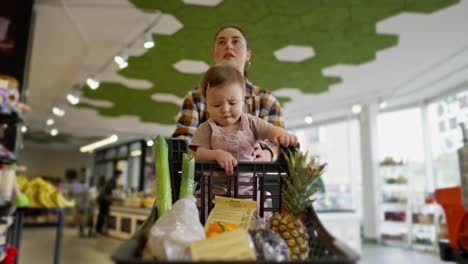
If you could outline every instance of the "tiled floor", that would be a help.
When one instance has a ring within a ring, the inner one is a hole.
[[[62,246],[61,263],[66,264],[97,263],[102,264],[111,264],[110,255],[120,244],[122,241],[106,237],[88,238],[80,238],[76,229],[65,228]],[[29,228],[23,230],[19,262],[21,264],[48,264],[53,263],[53,253],[55,238],[55,228]],[[438,256],[434,254],[395,248],[376,246],[378,245],[365,245],[362,260],[358,263],[365,264],[407,264],[424,264],[447,263],[440,261]]]
[[[375,245],[364,245],[363,250],[363,255],[360,264],[426,264],[447,263],[451,262],[444,262],[440,260],[439,256],[434,253],[417,251],[405,249],[390,247],[386,247]]]
[[[77,229],[65,228],[62,243],[62,247],[60,263],[65,264],[80,264],[84,263],[88,264],[108,264],[113,263],[110,258],[111,253],[119,246],[122,241],[106,237],[88,238],[79,238]],[[54,228],[24,228],[22,232],[22,238],[20,248],[19,264],[49,264],[53,263],[54,247],[56,233]]]

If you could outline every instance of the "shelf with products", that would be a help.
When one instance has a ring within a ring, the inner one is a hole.
[[[438,239],[440,219],[442,215],[442,210],[438,205],[434,203],[429,203],[421,202],[412,206],[412,224],[411,226],[412,246],[414,249],[426,251],[437,251],[438,244]]]
[[[410,196],[411,186],[409,181],[411,169],[408,163],[401,161],[397,161],[389,157],[380,163],[379,173],[380,179],[378,186],[379,192],[378,198],[379,216],[378,234],[381,243],[392,246],[402,246],[406,247],[410,246],[411,238],[409,235],[411,225]]]
[[[382,244],[393,246],[399,246],[403,245],[409,248],[413,248],[418,250],[433,251],[436,247],[439,213],[437,205],[430,203],[431,199],[428,197],[424,164],[422,162],[400,161],[396,161],[391,158],[387,158],[380,164],[379,173],[380,180],[378,186],[379,194],[378,204],[380,216],[380,220],[378,229]],[[401,244],[395,243],[396,240],[400,240]]]

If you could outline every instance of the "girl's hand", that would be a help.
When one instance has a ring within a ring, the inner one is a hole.
[[[260,145],[255,143],[253,155],[255,157],[255,161],[265,161],[269,162],[272,161],[272,152],[268,149],[262,149]]]
[[[233,175],[235,165],[236,167],[237,165],[237,160],[228,152],[222,150],[218,150],[216,160],[221,168],[225,169],[227,175]]]
[[[297,145],[298,141],[297,137],[293,134],[287,133],[285,133],[275,138],[274,142],[281,145],[285,147]]]

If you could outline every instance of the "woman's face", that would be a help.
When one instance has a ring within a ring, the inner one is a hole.
[[[239,70],[239,72],[244,73],[244,69],[246,62],[250,60],[251,51],[247,49],[247,44],[246,40],[240,31],[234,28],[225,28],[217,34],[215,41],[213,58],[216,64],[221,64],[226,62],[231,64]]]

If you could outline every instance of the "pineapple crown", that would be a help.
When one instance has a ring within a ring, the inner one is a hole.
[[[303,153],[298,150],[293,151],[289,150],[282,152],[287,164],[288,172],[284,177],[283,175],[284,184],[282,192],[282,198],[286,211],[296,216],[298,216],[305,212],[306,208],[310,206],[314,200],[312,197],[320,188],[316,181],[323,173],[326,167],[326,164],[320,164],[313,159],[309,163],[307,160],[308,153]]]

